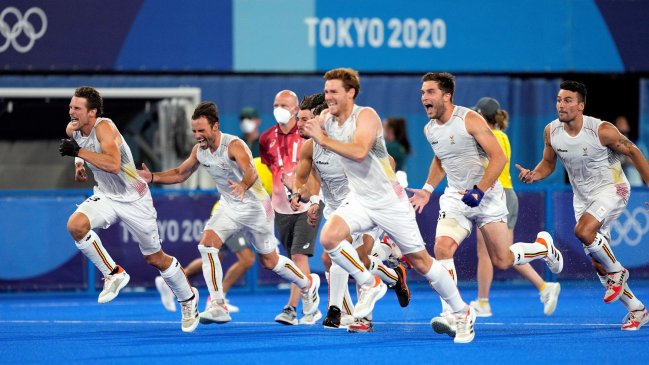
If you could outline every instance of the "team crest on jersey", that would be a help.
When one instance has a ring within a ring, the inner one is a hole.
[[[455,136],[453,135],[451,135],[449,136],[450,144],[455,144],[455,139],[454,141]]]
[[[581,155],[583,156],[587,156],[588,154],[588,147],[582,147],[583,154]]]

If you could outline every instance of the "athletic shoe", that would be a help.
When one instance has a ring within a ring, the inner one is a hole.
[[[341,317],[340,324],[339,328],[347,328],[347,327],[357,321],[356,320],[352,315],[343,314]]]
[[[410,291],[407,284],[407,276],[405,267],[400,264],[393,269],[398,274],[398,279],[396,283],[391,287],[395,292],[401,307],[407,307],[410,301]]]
[[[199,314],[198,309],[199,297],[199,293],[196,288],[192,287],[193,297],[186,301],[180,303],[182,315],[182,326],[181,324],[182,331],[187,333],[192,332],[195,330],[199,323]]]
[[[166,310],[170,312],[176,312],[176,298],[172,291],[161,276],[157,276],[155,279],[155,285],[160,295],[162,303]]]
[[[327,314],[322,323],[324,328],[329,329],[336,329],[340,327],[341,317],[341,310],[336,306],[330,306],[328,309]]]
[[[354,309],[354,318],[363,318],[368,316],[373,311],[375,303],[384,296],[387,290],[387,286],[377,277],[373,275],[373,283],[364,285],[360,289],[359,299]]]
[[[209,307],[203,312],[199,314],[201,324],[210,324],[214,323],[221,324],[226,323],[231,321],[227,306],[223,303],[219,303],[216,301],[211,301]]]
[[[129,274],[125,272],[123,268],[118,265],[118,272],[114,274],[104,276],[104,285],[103,289],[100,293],[98,299],[98,303],[103,304],[111,301],[116,298],[122,288],[126,286],[130,280]]]
[[[230,314],[231,313],[238,313],[240,310],[241,309],[237,306],[231,304],[227,298],[225,299],[225,303]]]
[[[474,327],[476,316],[475,311],[468,305],[466,311],[462,311],[454,314],[456,325],[456,335],[454,339],[454,343],[468,343],[472,342],[475,336]]]
[[[302,319],[301,317],[298,323],[304,325],[313,325],[319,320],[322,318],[322,314],[319,310],[315,312],[317,313],[303,315]]]
[[[347,332],[352,333],[361,333],[372,332],[374,331],[372,321],[366,318],[360,318],[353,323],[347,326]]]
[[[446,334],[451,337],[455,337],[457,330],[455,318],[451,313],[445,313],[438,317],[434,317],[430,322],[431,326],[436,333],[441,334]]]
[[[554,312],[556,308],[558,302],[558,298],[561,290],[560,284],[558,283],[547,282],[544,290],[540,294],[540,300],[544,306],[544,314],[547,316],[551,316]]]
[[[297,325],[298,323],[296,309],[289,305],[287,305],[283,308],[282,312],[275,317],[275,321],[282,324],[287,325]]]
[[[623,321],[623,326],[622,324],[621,330],[626,331],[636,331],[640,329],[643,325],[649,322],[649,314],[645,306],[643,309],[629,312],[625,317]]]
[[[629,275],[628,270],[624,269],[614,273],[610,273],[607,275],[606,290],[604,298],[604,303],[611,303],[619,299],[620,296],[623,292],[624,287],[628,279]]]
[[[303,314],[314,314],[318,309],[320,298],[318,292],[320,284],[320,279],[317,274],[311,273],[309,276],[309,287],[303,290],[302,292]]]
[[[492,312],[489,301],[479,300],[474,300],[476,301],[471,301],[469,305],[473,308],[475,313],[476,317],[490,317],[492,316]]]
[[[557,274],[561,272],[563,268],[563,258],[561,252],[554,246],[552,237],[548,232],[542,231],[537,234],[536,241],[543,244],[547,247],[547,255],[543,259],[552,273]]]

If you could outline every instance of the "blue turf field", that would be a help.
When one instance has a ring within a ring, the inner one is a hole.
[[[598,283],[563,282],[558,308],[552,317],[545,317],[535,289],[528,285],[498,285],[493,288],[491,301],[494,317],[477,319],[475,341],[467,345],[455,345],[450,337],[433,333],[428,321],[440,311],[439,299],[424,285],[413,290],[411,305],[403,310],[390,290],[378,304],[374,315],[375,333],[349,334],[342,330],[325,330],[320,326],[285,326],[274,323],[273,319],[285,303],[287,291],[274,291],[255,294],[231,294],[230,300],[241,308],[241,312],[233,315],[233,322],[223,325],[200,325],[194,333],[186,334],[180,331],[180,313],[169,313],[164,310],[156,293],[123,293],[110,304],[96,304],[96,298],[85,295],[7,295],[0,297],[0,363],[12,364],[76,363],[97,364],[150,363],[246,364],[333,364],[366,362],[370,364],[462,364],[466,363],[495,364],[649,364],[649,325],[637,332],[619,331],[620,322],[626,312],[621,303],[602,304],[603,289]],[[637,297],[649,303],[649,282],[630,282]],[[467,302],[475,297],[476,287],[462,287],[461,292]],[[207,293],[202,289],[201,308]],[[320,291],[325,301],[327,291]]]

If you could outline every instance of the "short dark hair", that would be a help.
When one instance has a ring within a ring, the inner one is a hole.
[[[307,96],[303,97],[301,101],[299,106],[300,110],[311,110],[313,109],[324,102],[324,93],[320,92],[321,93],[317,93]]]
[[[192,120],[199,119],[201,117],[205,117],[208,121],[211,127],[213,127],[215,123],[219,123],[219,117],[218,108],[214,102],[206,101],[201,103],[196,107],[194,112],[192,116]]]
[[[566,80],[560,83],[560,89],[575,92],[578,94],[578,101],[581,102],[586,103],[587,94],[587,90],[585,84],[575,81],[570,80]]]
[[[334,80],[338,79],[342,81],[345,91],[349,91],[352,87],[355,90],[354,99],[359,95],[360,91],[360,77],[358,71],[350,68],[338,68],[327,71],[323,77],[325,81]]]
[[[445,93],[450,93],[453,97],[455,86],[455,77],[451,74],[447,72],[436,73],[432,72],[428,72],[422,76],[422,82],[431,81],[437,82],[441,91]]]
[[[87,101],[86,106],[88,110],[95,109],[97,110],[96,114],[98,118],[99,116],[103,115],[103,99],[100,94],[95,88],[88,86],[83,86],[76,89],[75,88],[74,97],[85,98]]]

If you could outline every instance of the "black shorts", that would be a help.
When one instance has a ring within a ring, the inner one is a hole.
[[[315,249],[315,240],[322,218],[324,204],[320,204],[319,209],[319,217],[315,226],[309,225],[307,221],[307,212],[296,214],[282,214],[275,211],[275,225],[279,239],[283,246],[289,256],[295,254],[303,254],[312,257]]]

